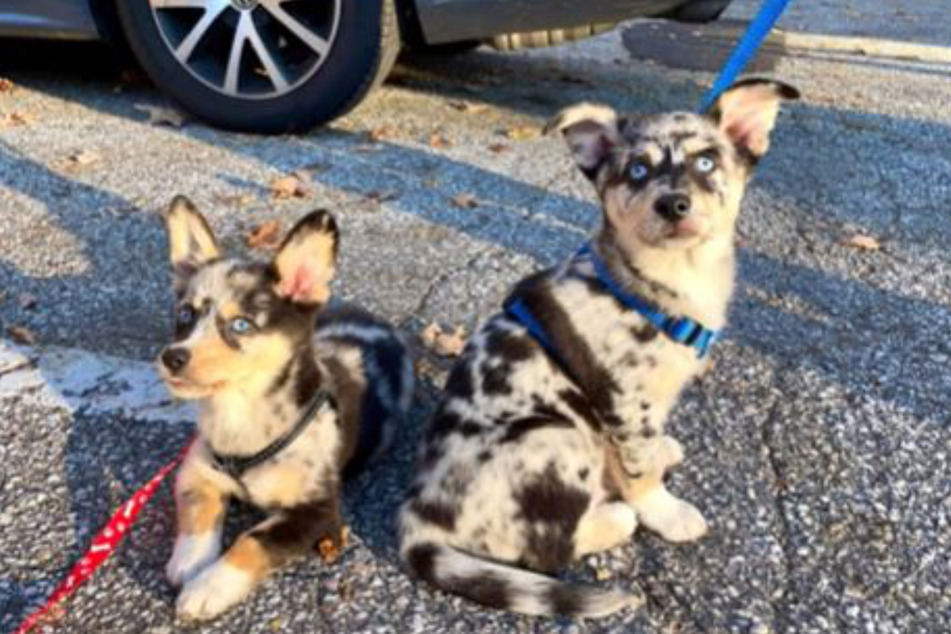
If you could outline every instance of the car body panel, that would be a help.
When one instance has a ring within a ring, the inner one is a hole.
[[[102,39],[89,0],[0,0],[0,36],[15,36],[87,40]]]
[[[433,44],[482,39],[502,34],[554,29],[617,21],[638,16],[661,15],[681,5],[690,4],[692,0],[396,0],[415,9],[425,43]],[[103,35],[97,22],[96,3],[103,0],[0,0],[0,36],[16,36],[73,39],[102,39]]]
[[[679,5],[688,4],[683,0],[414,0],[416,10],[424,39],[428,45],[458,41],[482,39],[502,34],[561,28],[616,21],[637,16],[659,15]]]

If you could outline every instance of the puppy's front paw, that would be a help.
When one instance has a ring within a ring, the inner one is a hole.
[[[698,509],[689,503],[679,499],[672,495],[663,487],[659,487],[645,495],[633,504],[641,524],[660,535],[664,539],[671,542],[686,542],[698,539],[706,533],[708,528],[706,521]]]
[[[178,586],[190,581],[209,565],[217,559],[220,553],[220,543],[221,539],[219,530],[205,533],[189,535],[180,535],[176,540],[172,556],[166,567],[166,575],[170,583],[174,586]]]
[[[221,561],[204,571],[185,585],[177,601],[176,611],[180,619],[198,621],[212,619],[234,606],[247,597],[254,585],[253,577],[247,572]]]
[[[349,530],[347,526],[342,526],[339,533],[339,539],[332,536],[325,536],[318,541],[317,548],[323,563],[330,564],[336,561],[339,557],[343,549],[346,548],[349,542]]]

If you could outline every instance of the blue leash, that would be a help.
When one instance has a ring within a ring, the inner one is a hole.
[[[743,71],[749,62],[753,58],[767,36],[791,0],[765,0],[764,4],[749,25],[746,31],[722,69],[714,84],[703,97],[699,110],[701,112],[707,111],[721,94],[729,88]]]

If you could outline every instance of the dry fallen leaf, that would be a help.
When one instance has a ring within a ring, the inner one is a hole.
[[[175,128],[181,128],[187,120],[185,116],[179,111],[169,107],[144,104],[135,104],[135,109],[145,113],[148,116],[147,123],[155,126],[167,126]]]
[[[280,222],[277,220],[270,220],[253,228],[246,238],[247,246],[251,248],[267,248],[276,247],[280,240]]]
[[[465,209],[471,209],[479,206],[479,202],[473,195],[466,193],[455,195],[451,200],[456,206]]]
[[[69,157],[69,160],[80,166],[87,166],[99,161],[101,157],[97,152],[90,150],[82,150],[74,154]]]
[[[217,204],[239,207],[243,207],[249,204],[255,200],[255,196],[249,192],[246,191],[242,192],[217,192],[211,195]]]
[[[395,136],[395,131],[392,127],[384,125],[376,127],[370,130],[367,135],[368,139],[374,142],[377,142]]]
[[[0,78],[0,93],[7,93],[12,92],[15,88],[15,84],[11,80],[4,78]]]
[[[313,193],[313,187],[310,174],[304,170],[298,170],[288,175],[275,179],[270,184],[270,189],[274,198],[281,199],[285,199],[294,197],[303,198],[310,197]]]
[[[494,143],[488,146],[488,148],[491,152],[498,154],[509,152],[513,149],[512,146],[502,143]]]
[[[862,234],[857,234],[843,241],[842,244],[848,246],[867,251],[877,251],[881,249],[881,245],[877,239],[871,236]]]
[[[605,581],[610,579],[614,576],[610,569],[603,567],[597,567],[595,570],[595,576],[596,580],[601,581]]]
[[[437,133],[433,133],[429,138],[428,143],[430,147],[435,148],[444,148],[453,147],[454,144],[447,138],[441,134]]]
[[[270,184],[270,189],[273,197],[280,199],[290,198],[295,196],[300,181],[293,175],[276,178]]]
[[[85,149],[73,153],[64,158],[54,162],[52,167],[68,172],[75,173],[100,161],[102,157],[99,153],[92,150]]]
[[[421,338],[424,345],[439,356],[450,357],[455,357],[461,355],[466,343],[464,327],[458,326],[454,332],[450,333],[444,332],[438,324],[433,323],[426,327],[421,334]]]
[[[34,345],[36,341],[35,335],[30,330],[23,326],[13,325],[6,330],[8,334],[14,342],[23,345]]]
[[[533,139],[539,137],[541,132],[539,128],[535,126],[527,126],[518,126],[510,128],[505,131],[505,136],[511,140],[520,141]]]
[[[11,111],[11,112],[0,114],[0,129],[4,128],[31,125],[35,121],[35,117],[27,113],[16,111]]]
[[[299,182],[296,194],[299,197],[309,197],[314,194],[313,173],[310,169],[303,168],[292,171],[291,175],[297,178]]]
[[[457,100],[459,101],[449,101],[447,105],[457,110],[469,114],[478,114],[486,111],[490,108],[484,104],[473,103],[468,101]]]

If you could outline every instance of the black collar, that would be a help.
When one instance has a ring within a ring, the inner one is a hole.
[[[324,390],[320,388],[310,404],[293,427],[283,435],[260,451],[250,455],[243,456],[220,454],[211,449],[212,467],[238,480],[246,471],[259,465],[272,458],[286,448],[300,436],[314,418],[320,407],[330,399],[329,394]]]

